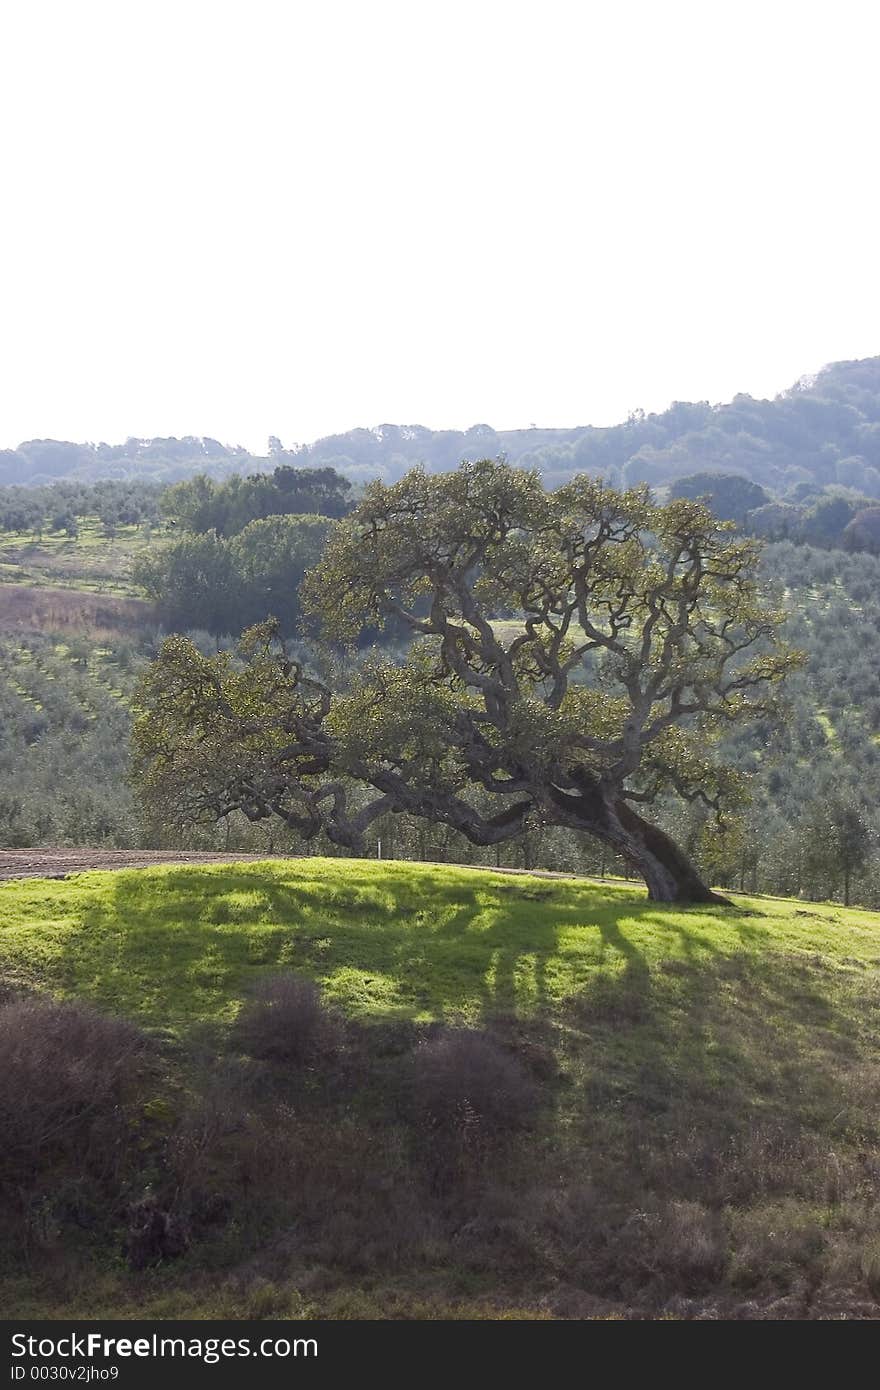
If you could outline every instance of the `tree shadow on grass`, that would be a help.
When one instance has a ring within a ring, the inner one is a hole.
[[[867,1000],[874,973],[841,970],[837,963],[790,950],[774,934],[773,922],[715,909],[682,910],[649,903],[640,891],[556,881],[533,882],[415,865],[301,861],[287,865],[246,865],[133,872],[113,876],[85,897],[78,926],[69,934],[61,985],[116,1011],[187,1037],[226,1027],[260,976],[288,968],[312,976],[349,1014],[365,1020],[462,1018],[502,1030],[512,1017],[549,1024],[548,1038],[566,1084],[556,1091],[557,1136],[567,1135],[580,1172],[591,1171],[611,1195],[620,1174],[621,1201],[631,1202],[634,1182],[675,1198],[715,1203],[819,1185],[829,1154],[847,1135],[875,1148],[880,1136],[866,1129],[865,1115],[880,1113],[876,1000]]]
[[[872,982],[843,977],[834,965],[794,959],[787,952],[741,950],[696,960],[682,954],[653,960],[649,971],[632,959],[620,972],[600,975],[566,1000],[568,1027],[564,1042],[574,1086],[570,1102],[573,1130],[585,1143],[604,1186],[613,1191],[618,1175],[631,1200],[634,1180],[669,1197],[720,1206],[727,1202],[800,1196],[823,1202],[828,1174],[839,1171],[837,1156],[853,1146],[872,1148],[879,1141],[880,1077],[876,1046],[864,1033]],[[854,1176],[854,1192],[865,1179]]]
[[[724,917],[723,945],[712,932],[713,916],[660,909],[637,890],[584,885],[571,881],[537,882],[414,865],[302,860],[285,866],[252,864],[128,872],[114,876],[110,894],[104,886],[82,905],[80,925],[68,940],[64,982],[122,1012],[182,1028],[192,1021],[229,1018],[258,975],[277,969],[296,969],[314,977],[347,1009],[362,1016],[478,1016],[500,1012],[545,1010],[586,984],[596,972],[626,969],[632,987],[651,992],[650,958],[671,954],[696,963],[754,944],[755,930],[738,914]]]

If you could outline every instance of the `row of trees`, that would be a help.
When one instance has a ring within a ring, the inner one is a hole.
[[[76,538],[82,517],[97,517],[106,532],[111,533],[121,525],[164,525],[160,504],[163,486],[145,481],[108,479],[92,484],[65,481],[38,487],[13,486],[0,488],[0,530],[19,535],[29,534],[38,539],[48,532],[62,532],[71,538]]]
[[[243,471],[254,460],[241,446],[227,446],[214,439],[193,437],[140,439],[131,437],[125,443],[116,445],[40,439],[23,442],[14,449],[0,449],[0,484],[41,485],[63,480],[87,483],[109,479],[166,482],[185,477],[205,468],[217,475]]]
[[[119,685],[129,691],[136,671],[145,659],[125,638],[116,642],[104,636],[101,648],[81,638],[59,642],[42,633],[23,638],[8,636],[0,640],[0,844],[16,847],[68,844],[126,846],[138,843],[141,816],[128,780],[128,746],[130,718],[127,700],[119,697]]]
[[[331,469],[295,469],[288,465],[278,465],[271,473],[232,477],[224,484],[202,473],[173,486],[137,479],[105,479],[95,483],[62,481],[35,487],[15,486],[0,487],[0,531],[39,538],[46,533],[63,532],[74,539],[84,517],[96,517],[109,535],[119,526],[138,525],[234,536],[252,521],[278,515],[321,515],[334,518],[344,515],[351,505],[352,483]]]

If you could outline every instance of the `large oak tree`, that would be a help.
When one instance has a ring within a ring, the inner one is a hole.
[[[739,538],[700,504],[684,499],[656,506],[644,488],[620,494],[585,475],[548,494],[535,475],[495,461],[480,461],[436,477],[415,470],[394,486],[371,485],[354,513],[336,526],[321,561],[305,580],[303,599],[329,651],[320,672],[288,658],[270,622],[246,634],[239,653],[204,657],[185,638],[170,638],[142,683],[135,737],[137,768],[146,794],[170,816],[197,821],[240,810],[252,819],[278,815],[308,837],[324,830],[333,842],[358,849],[370,823],[391,810],[446,823],[480,845],[516,837],[530,822],[568,826],[605,841],[643,876],[653,900],[716,901],[693,864],[667,834],[638,810],[668,791],[718,807],[740,790],[736,777],[712,755],[724,726],[771,710],[773,687],[799,659],[777,641],[781,616],[764,606],[756,581],[757,543]],[[390,620],[413,638],[400,660],[378,651],[341,661],[340,651]]]

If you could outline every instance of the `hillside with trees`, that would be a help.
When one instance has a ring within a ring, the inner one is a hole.
[[[320,562],[334,529],[358,504],[364,489],[328,464],[304,468],[276,448],[263,471],[214,477],[203,470],[170,485],[133,477],[0,488],[0,693],[5,715],[1,755],[7,783],[0,809],[0,840],[7,845],[73,844],[160,845],[168,839],[203,848],[307,847],[293,823],[253,821],[235,811],[219,826],[162,823],[139,805],[129,780],[130,699],[137,677],[171,632],[185,633],[207,660],[220,649],[232,651],[243,629],[272,615],[297,660],[315,661],[314,631],[305,629],[298,590],[305,574]],[[706,500],[718,518],[763,541],[758,574],[773,604],[787,613],[785,640],[806,654],[806,666],[784,683],[788,719],[762,718],[748,729],[728,732],[721,746],[724,759],[748,788],[748,802],[718,823],[701,797],[683,807],[658,794],[651,816],[688,854],[705,879],[718,886],[880,904],[880,565],[874,540],[880,508],[837,481],[818,491],[802,479],[783,502],[749,476],[702,467],[652,491],[654,499],[693,505]],[[570,828],[529,818],[517,839],[477,846],[455,825],[388,810],[367,828],[365,846],[401,857],[625,874],[628,866],[612,846]],[[868,417],[872,363],[829,368],[824,382],[798,388],[798,399],[838,390],[839,403]],[[358,638],[357,666],[377,642],[385,661],[404,661],[410,640],[400,616],[390,615],[383,631],[371,617]],[[522,615],[519,603],[507,599],[492,616],[509,641]],[[321,833],[318,848],[334,854],[350,852]]]
[[[806,491],[840,488],[869,499],[880,499],[880,357],[831,364],[768,401],[741,394],[728,403],[676,402],[660,413],[637,411],[619,425],[503,430],[479,423],[466,430],[434,430],[421,425],[384,424],[286,446],[274,435],[262,457],[206,437],[134,439],[116,445],[34,440],[0,451],[0,486],[14,484],[39,485],[61,480],[137,479],[168,483],[203,473],[216,478],[273,470],[278,467],[335,469],[356,483],[378,477],[393,482],[418,463],[431,472],[444,472],[467,460],[503,455],[512,463],[539,470],[551,489],[580,471],[602,477],[612,485],[629,487],[645,481],[657,489],[699,472],[734,474],[748,479],[782,501],[799,501]]]
[[[220,820],[236,809],[253,821],[276,816],[309,839],[322,832],[334,843],[361,853],[366,829],[385,813],[404,813],[451,826],[478,846],[519,838],[528,820],[593,836],[628,861],[659,901],[719,901],[675,841],[638,812],[666,789],[714,808],[740,791],[710,750],[717,725],[775,715],[772,689],[802,658],[779,641],[777,615],[762,603],[755,577],[756,547],[732,537],[704,506],[684,500],[654,507],[644,489],[619,494],[583,478],[549,494],[536,475],[485,459],[434,479],[416,470],[391,489],[375,484],[349,518],[336,527],[302,588],[305,605],[325,641],[350,644],[388,617],[398,619],[413,641],[400,659],[372,658],[331,687],[276,645],[277,624],[249,630],[239,647],[244,669],[224,655],[208,662],[191,642],[171,638],[141,686],[135,745],[144,788],[169,815]],[[522,616],[521,631],[508,639],[493,622],[506,609]]]

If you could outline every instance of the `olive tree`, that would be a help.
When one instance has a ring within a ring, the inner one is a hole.
[[[619,493],[584,475],[547,494],[537,475],[487,459],[435,477],[416,470],[391,487],[374,482],[352,514],[335,526],[321,561],[305,578],[302,602],[335,659],[309,667],[287,656],[271,623],[249,630],[238,653],[205,657],[181,637],[169,639],[141,685],[135,743],[137,773],[146,794],[179,818],[217,818],[238,810],[255,819],[277,814],[307,837],[323,830],[333,842],[359,850],[368,825],[391,811],[450,825],[479,845],[497,844],[536,824],[568,826],[604,841],[643,875],[651,898],[662,901],[718,901],[685,853],[645,812],[657,796],[671,792],[717,809],[742,791],[738,777],[712,754],[724,726],[773,709],[773,687],[800,658],[777,641],[781,615],[765,607],[755,581],[757,543],[735,536],[700,503],[684,499],[656,506],[645,488]],[[399,660],[376,649],[357,660],[340,661],[338,653],[389,621],[412,636]]]

